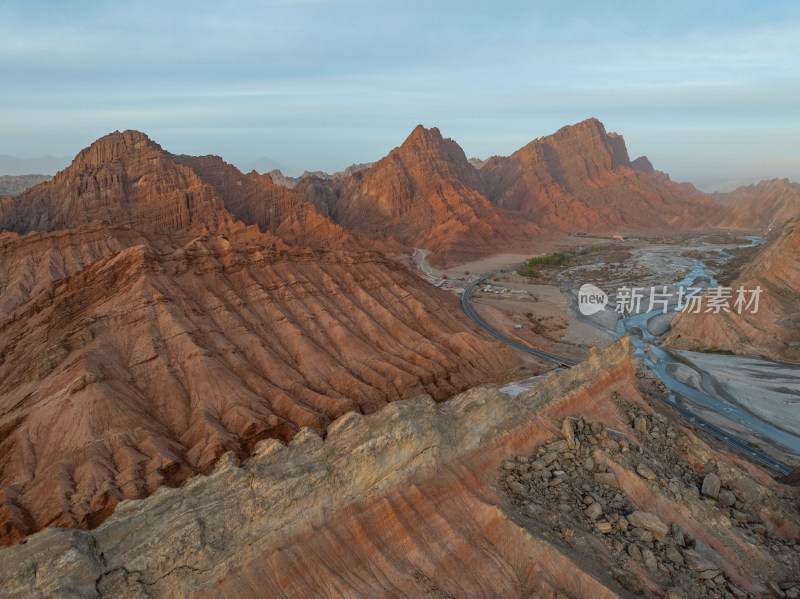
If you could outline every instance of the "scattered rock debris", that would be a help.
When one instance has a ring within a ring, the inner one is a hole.
[[[666,598],[711,599],[757,597],[746,592],[724,572],[724,559],[712,548],[654,513],[635,509],[618,482],[615,466],[633,473],[676,503],[698,501],[714,506],[747,541],[769,552],[797,576],[792,580],[759,580],[774,597],[800,598],[800,542],[773,534],[772,527],[758,520],[751,494],[746,487],[730,488],[716,471],[716,462],[702,464],[700,469],[694,465],[707,452],[660,413],[648,414],[639,406],[625,405],[617,397],[617,404],[626,415],[636,443],[622,433],[585,417],[564,419],[560,439],[542,446],[531,456],[520,455],[501,464],[501,484],[512,502],[523,514],[549,527],[558,537],[578,551],[593,552],[591,545],[581,541],[588,535],[600,541],[612,556],[615,564],[609,572],[625,589],[636,595],[655,597],[635,574],[638,569],[664,589]]]

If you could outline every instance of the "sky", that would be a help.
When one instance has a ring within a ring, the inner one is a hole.
[[[116,2],[61,0],[2,0],[0,10],[0,153],[22,158],[72,155],[113,130],[138,129],[173,153],[216,154],[244,169],[266,156],[290,175],[307,170],[338,171],[353,163],[377,160],[398,144],[420,123],[456,140],[469,156],[508,155],[532,140],[593,116],[626,139],[631,158],[644,154],[675,180],[694,182],[705,188],[778,176],[800,181],[800,2],[685,1],[681,2],[511,1],[506,2],[293,0]]]

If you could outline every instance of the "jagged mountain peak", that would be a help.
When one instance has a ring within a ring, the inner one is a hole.
[[[142,132],[135,130],[126,130],[121,132],[115,131],[100,138],[78,153],[72,164],[73,166],[87,163],[98,165],[128,155],[139,153],[164,152],[161,146],[155,142]]]

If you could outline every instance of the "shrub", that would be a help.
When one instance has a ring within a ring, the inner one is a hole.
[[[532,278],[536,278],[540,276],[538,271],[531,267],[521,267],[517,270],[517,274],[526,277]]]
[[[561,264],[565,262],[569,261],[569,255],[562,252],[556,252],[548,255],[532,257],[528,261],[528,267],[541,266],[552,266]]]

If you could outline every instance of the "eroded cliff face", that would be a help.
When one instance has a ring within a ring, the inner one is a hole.
[[[565,231],[602,231],[700,227],[714,219],[716,213],[711,199],[690,186],[676,184],[656,171],[642,172],[630,162],[623,138],[615,133],[607,133],[602,123],[595,119],[589,119],[573,126],[564,127],[554,134],[535,140],[508,157],[492,157],[479,170],[489,198],[494,204],[521,213],[544,228]]]
[[[255,172],[244,175],[237,169],[216,156],[193,157],[189,156],[173,156],[174,160],[191,168],[203,181],[211,186],[234,218],[248,225],[254,225],[264,232],[268,232],[292,246],[358,249],[358,245],[345,231],[321,213],[301,195],[287,188],[274,183],[269,175],[260,175]]]
[[[416,246],[432,250],[431,261],[447,266],[506,248],[523,246],[534,235],[556,231],[609,232],[672,228],[698,228],[716,225],[721,217],[716,202],[690,185],[673,183],[665,173],[644,168],[641,160],[632,165],[622,136],[606,132],[603,124],[593,118],[534,141],[507,157],[497,157],[471,163],[454,140],[443,138],[437,129],[416,128],[406,141],[366,171],[335,180],[308,177],[294,187],[322,212],[360,238],[391,238],[406,249]]]
[[[216,156],[196,157],[170,154],[141,132],[126,131],[105,136],[80,153],[69,167],[52,179],[17,196],[0,200],[0,228],[19,233],[52,231],[80,227],[98,220],[115,227],[127,227],[143,233],[159,233],[176,237],[178,245],[196,235],[205,233],[239,236],[248,227],[267,233],[289,246],[362,249],[348,234],[322,214],[300,194],[273,183],[268,175],[245,174]]]
[[[539,231],[534,226],[511,218],[491,205],[483,193],[476,169],[470,165],[460,147],[452,139],[444,139],[437,128],[427,129],[419,125],[403,144],[367,170],[332,184],[339,188],[337,199],[331,208],[331,217],[346,229],[357,231],[367,237],[391,237],[407,247],[422,247],[432,250],[432,260],[440,264],[465,261],[474,256],[490,253],[503,243],[524,238]],[[320,196],[318,181],[315,189],[305,186],[298,189],[312,192],[312,197]]]
[[[158,252],[171,252],[173,248],[172,240],[168,236],[141,232],[132,229],[95,222],[89,225],[50,233],[30,233],[24,236],[9,232],[0,233],[0,321],[4,320],[17,309],[49,288],[52,283],[71,276],[101,259],[131,247],[144,245]]]
[[[800,287],[800,223],[795,222],[786,226],[731,286],[734,292],[742,286],[747,291],[762,288],[757,313],[753,314],[750,309],[744,309],[742,315],[732,308],[730,312],[690,314],[681,312],[672,322],[672,329],[664,338],[665,345],[681,349],[714,349],[743,354],[762,355],[773,359],[800,360],[800,303],[797,298]]]
[[[228,452],[209,475],[193,477],[179,489],[162,488],[147,499],[124,501],[110,518],[92,532],[47,528],[21,545],[0,549],[0,580],[9,597],[36,597],[70,593],[74,596],[332,596],[359,597],[406,596],[511,597],[552,596],[612,598],[642,596],[725,597],[734,592],[761,594],[771,585],[797,579],[799,553],[793,548],[800,529],[795,490],[779,485],[753,467],[709,448],[677,423],[654,411],[640,398],[629,359],[630,343],[624,338],[575,368],[555,373],[516,399],[487,386],[470,390],[442,404],[425,397],[393,404],[369,416],[348,413],[332,423],[324,440],[305,428],[286,445],[276,440],[261,441],[242,464]]]
[[[776,227],[783,227],[789,222],[800,220],[800,184],[791,182],[787,179],[771,179],[756,184],[740,187],[729,193],[716,193],[711,197],[723,207],[721,224],[725,226],[738,227],[749,229]]]
[[[77,155],[71,166],[57,174],[53,179],[29,189],[17,196],[0,200],[0,228],[23,234],[32,231],[52,231],[80,226],[96,220],[144,231],[165,232],[188,231],[198,234],[210,230],[226,230],[231,221],[219,196],[189,168],[176,163],[154,142],[138,131],[114,132],[100,139]]]

